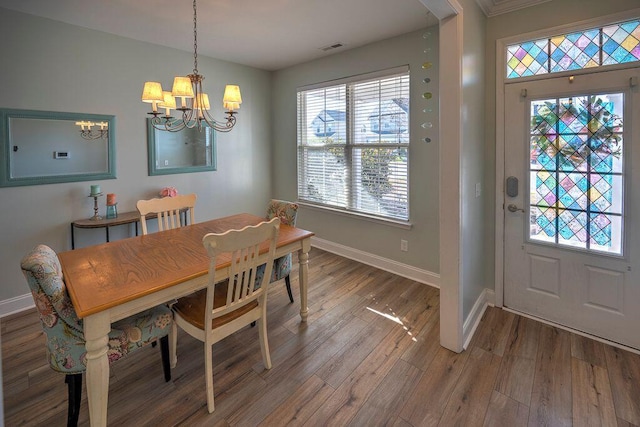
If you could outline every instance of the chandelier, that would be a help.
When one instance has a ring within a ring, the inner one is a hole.
[[[80,126],[80,134],[82,138],[87,140],[106,139],[108,138],[109,131],[108,128],[108,122],[99,122],[95,123],[90,121],[81,121],[79,122],[75,122],[76,126]],[[99,129],[92,129],[93,126],[99,126]]]
[[[202,82],[205,77],[198,73],[197,42],[197,15],[196,0],[193,0],[194,66],[193,73],[186,76],[175,76],[171,92],[163,90],[160,82],[145,82],[142,94],[142,102],[151,103],[152,111],[147,114],[154,115],[150,122],[154,128],[165,131],[176,132],[186,128],[197,128],[201,130],[203,126],[208,126],[220,132],[228,132],[233,128],[236,122],[236,111],[242,102],[239,86],[235,85],[226,85],[223,97],[223,106],[226,110],[226,121],[216,121],[210,114],[210,107],[208,95],[203,91]],[[173,108],[176,112],[177,118],[170,115]],[[157,109],[162,107],[165,111],[164,116]],[[180,106],[177,107],[176,98],[180,98]]]

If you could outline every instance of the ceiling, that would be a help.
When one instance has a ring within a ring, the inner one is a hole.
[[[424,5],[428,0],[235,0],[200,0],[197,6],[198,54],[269,70],[276,70],[437,24],[437,20]],[[190,0],[0,0],[0,7],[40,16],[75,25],[187,51],[193,51],[193,8]],[[549,0],[476,0],[489,17],[492,9],[503,7],[506,2],[511,9],[514,4],[540,3]],[[326,51],[322,49],[339,43],[344,46]]]

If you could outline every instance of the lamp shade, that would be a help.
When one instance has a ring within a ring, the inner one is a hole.
[[[143,102],[150,103],[159,102],[163,101],[162,87],[161,83],[148,81],[149,82],[145,82],[141,98]]]
[[[173,97],[186,98],[194,98],[194,94],[192,85],[191,80],[187,77],[180,76],[176,76],[174,79],[173,87],[171,93]]]
[[[210,110],[210,105],[208,95],[205,93],[198,93],[197,96],[196,101],[195,108],[199,110]]]
[[[223,105],[225,109],[229,111],[233,111],[234,109],[238,109],[242,101],[240,90],[238,85],[226,85],[224,94],[223,99]]]
[[[176,109],[176,103],[175,99],[170,91],[163,91],[163,101],[157,105],[162,108],[172,109]]]

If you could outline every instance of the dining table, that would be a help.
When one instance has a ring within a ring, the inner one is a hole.
[[[209,273],[210,259],[202,243],[203,237],[209,233],[219,233],[258,224],[266,218],[246,213],[241,213],[160,232],[128,238],[59,253],[64,279],[77,315],[82,319],[86,344],[86,383],[90,422],[91,426],[107,426],[107,416],[109,381],[108,338],[112,323],[155,306],[182,297],[207,286]],[[306,322],[307,316],[308,260],[313,232],[281,223],[276,248],[275,258],[297,251],[299,268],[300,312],[301,321]],[[228,257],[218,257],[216,261],[214,277],[215,282],[229,278],[230,262]]]

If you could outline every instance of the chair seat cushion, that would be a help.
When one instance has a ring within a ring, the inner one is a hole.
[[[204,323],[206,307],[206,288],[187,296],[179,299],[172,307],[175,313],[192,325],[200,329],[204,330]],[[213,328],[219,327],[249,312],[258,306],[258,302],[254,301],[238,309],[219,317],[213,319]],[[214,299],[214,309],[225,305],[228,285],[228,280],[215,284]]]
[[[129,353],[169,334],[172,322],[172,316],[171,309],[163,304],[119,321],[112,325],[112,329],[109,335],[109,344],[108,356],[110,362],[117,360]]]

